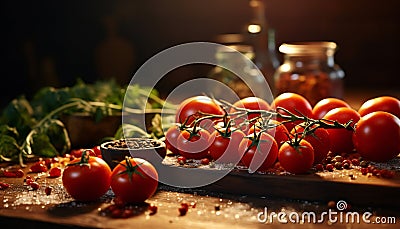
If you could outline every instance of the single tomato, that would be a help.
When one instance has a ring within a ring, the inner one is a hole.
[[[311,144],[302,138],[298,143],[290,144],[287,142],[283,144],[279,150],[278,156],[278,160],[281,166],[287,171],[294,174],[303,174],[308,172],[312,166],[314,162],[314,150]]]
[[[354,146],[352,138],[353,131],[348,129],[340,128],[334,129],[327,129],[329,136],[331,146],[329,150],[336,154],[346,153],[350,153],[354,150]],[[323,119],[332,121],[336,121],[341,124],[345,124],[351,121],[350,127],[353,127],[359,121],[360,117],[358,112],[351,108],[343,107],[338,107],[340,108],[335,108],[326,113]]]
[[[311,118],[312,116],[312,107],[309,101],[304,97],[296,93],[287,92],[279,95],[275,98],[270,108],[277,110],[276,111],[283,115],[290,116],[289,112],[297,116],[303,116]],[[289,132],[296,125],[303,121],[293,121],[291,122],[283,122]],[[282,118],[277,118],[278,121],[282,122],[286,120]]]
[[[201,117],[205,114],[216,115],[223,115],[224,112],[219,103],[215,100],[209,97],[205,96],[196,96],[185,99],[180,105],[177,110],[176,117],[176,122],[184,124],[191,126],[197,117]]]
[[[185,130],[181,131],[181,132],[177,139],[177,149],[179,150],[179,154],[183,156],[188,159],[200,159],[204,158],[208,156],[208,149],[211,143],[212,139],[209,138],[211,137],[209,133],[209,132],[203,129],[197,129],[196,131],[190,130]]]
[[[239,146],[239,152],[244,152],[244,155],[242,156],[241,163],[247,167],[249,172],[252,173],[256,171],[265,171],[272,167],[276,161],[278,153],[278,146],[274,138],[270,135],[266,133],[257,133],[259,134],[254,134],[246,136],[241,142]]]
[[[136,158],[128,157],[119,163],[113,170],[111,176],[111,188],[114,193],[116,197],[125,203],[140,203],[145,201],[149,198],[153,196],[157,189],[158,185],[158,173],[154,166],[149,162],[140,158]]]
[[[331,97],[333,98],[325,98],[317,102],[314,106],[312,112],[312,117],[315,119],[319,119],[323,118],[326,113],[331,110],[335,108],[342,107],[346,107],[351,108],[351,107],[348,103],[341,99]]]
[[[211,138],[213,140],[209,148],[209,152],[211,157],[218,163],[232,163],[237,164],[240,160],[244,152],[239,152],[239,145],[242,140],[246,135],[239,129],[229,128],[222,128],[217,130],[212,133]]]
[[[62,181],[65,188],[67,192],[75,199],[79,201],[92,201],[96,200],[105,194],[109,190],[111,181],[111,170],[109,166],[103,159],[83,153],[81,158],[77,158],[70,162],[64,170],[62,174]]]
[[[400,118],[400,100],[394,97],[390,96],[379,96],[381,97],[376,97],[368,100],[363,103],[360,107],[358,111],[361,116],[364,116],[375,111],[385,111],[394,115]]]
[[[353,141],[357,152],[366,159],[377,162],[385,162],[396,157],[400,152],[400,119],[394,115],[390,113],[382,111],[375,111],[364,116],[357,122],[355,131],[353,135]]]

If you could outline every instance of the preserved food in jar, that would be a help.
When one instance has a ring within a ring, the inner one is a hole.
[[[300,94],[307,98],[312,105],[314,105],[320,100],[327,97],[343,98],[343,85],[344,71],[334,62],[334,56],[337,46],[335,42],[299,42],[295,43],[283,43],[278,50],[284,54],[284,60],[281,66],[274,73],[275,83],[276,95],[286,92],[292,92]]]

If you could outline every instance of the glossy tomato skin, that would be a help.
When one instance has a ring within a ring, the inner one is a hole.
[[[143,159],[139,158],[129,158],[130,163],[134,166],[137,166],[136,171],[132,173],[132,175],[130,178],[128,173],[124,173],[126,170],[126,160],[121,161],[113,170],[111,176],[111,188],[117,198],[121,200],[125,203],[140,203],[145,201],[149,198],[153,196],[157,189],[158,185],[158,173],[154,166],[149,162]]]
[[[80,162],[81,158],[74,159],[64,170],[62,174],[62,181],[65,188],[68,193],[75,199],[79,201],[94,201],[98,199],[102,196],[109,190],[111,181],[111,170],[108,164],[102,159],[94,156],[90,156],[88,160],[88,165],[80,164],[75,164]]]
[[[274,138],[278,145],[278,148],[280,148],[282,144],[288,140],[289,140],[289,132],[285,126],[280,122],[276,120],[272,120],[271,118],[268,123],[269,126],[276,126],[271,128],[266,127],[262,127],[257,125],[250,128],[248,132],[248,135],[250,135],[254,133],[254,131],[259,132],[262,130],[267,133],[271,135]]]
[[[272,167],[277,160],[278,150],[278,146],[274,138],[270,135],[266,133],[261,133],[260,140],[258,145],[251,146],[252,142],[252,137],[254,136],[249,135],[241,141],[239,147],[239,151],[244,153],[241,160],[241,163],[248,168],[249,168],[249,172],[261,171],[265,171]],[[251,165],[253,161],[256,164]],[[257,168],[258,164],[260,166]]]
[[[366,159],[377,162],[385,162],[394,158],[400,153],[400,119],[394,115],[390,113],[382,111],[375,111],[364,116],[358,121],[353,137],[353,141],[357,152]]]
[[[186,99],[180,104],[177,110],[176,117],[176,119],[175,117],[177,123],[183,123],[187,120],[188,120],[186,124],[191,125],[195,119],[196,118],[191,115],[195,115],[199,112],[210,114],[223,115],[224,113],[223,109],[221,108],[217,102],[209,97],[205,96],[195,96]]]
[[[329,136],[331,146],[329,150],[336,154],[347,153],[351,153],[354,149],[354,145],[352,139],[353,130],[342,129],[327,129]],[[336,121],[342,124],[345,124],[351,120],[352,120],[352,128],[359,121],[360,117],[359,113],[353,109],[345,107],[338,107],[340,108],[335,108],[329,111],[323,118],[329,120]]]
[[[177,148],[177,140],[179,136],[181,131],[179,126],[175,125],[169,127],[165,134],[165,140],[166,148],[172,152],[173,154],[177,155],[179,154],[179,150]]]
[[[202,159],[208,156],[208,149],[212,141],[211,137],[208,131],[201,129],[202,130],[198,130],[197,134],[191,136],[190,132],[187,130],[183,130],[180,134],[177,139],[177,147],[181,156],[183,156],[188,159]]]
[[[276,110],[279,107],[281,107],[298,116],[301,116],[312,117],[312,107],[309,101],[304,97],[296,93],[286,92],[281,94],[276,97],[271,105],[271,108]],[[292,128],[296,125],[302,122],[303,121],[296,121],[294,122],[290,122],[284,123],[284,124],[289,132]],[[288,113],[281,110],[277,110],[280,113],[284,115],[288,115]],[[285,120],[281,118],[277,118],[277,120],[281,122]]]
[[[287,171],[294,174],[303,174],[308,172],[312,166],[314,162],[314,150],[311,144],[305,140],[303,138],[300,142],[300,147],[297,148],[297,150],[287,142],[283,144],[279,150],[278,157],[281,166]]]
[[[312,112],[312,117],[315,119],[319,119],[323,118],[326,113],[335,108],[342,107],[346,107],[351,108],[351,107],[348,103],[341,99],[335,98],[331,97],[333,98],[325,98],[317,102],[314,106]]]
[[[218,131],[216,130],[212,133],[211,138],[213,140],[209,148],[209,152],[212,159],[219,163],[232,163],[237,164],[240,160],[243,154],[244,153],[239,151],[239,145],[242,140],[246,135],[240,130],[230,130],[231,132],[230,136],[225,136],[219,132],[220,130],[223,134],[227,130],[221,129]]]
[[[374,98],[373,98],[366,101],[361,105],[358,111],[361,116],[364,116],[375,111],[385,111],[394,115],[400,118],[400,100],[394,97],[390,96],[382,96]]]
[[[304,139],[312,145],[314,152],[314,164],[319,163],[320,163],[325,159],[329,152],[330,148],[330,141],[329,134],[327,130],[323,128],[317,128],[311,132],[304,137]],[[292,129],[291,133],[294,134],[296,133],[301,135],[304,131],[304,124],[300,124],[298,125]]]

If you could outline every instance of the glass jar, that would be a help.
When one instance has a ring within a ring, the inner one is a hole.
[[[226,85],[235,92],[235,93],[239,98],[243,98],[251,96],[254,96],[253,91],[265,90],[263,87],[264,77],[258,70],[254,63],[255,54],[252,46],[245,44],[236,44],[234,45],[221,46],[216,52],[215,57],[218,65],[213,68],[209,73],[208,78],[216,80],[221,82]],[[218,97],[224,96],[217,93],[226,93],[222,91],[215,90],[215,96]],[[242,56],[237,54],[238,51],[252,61],[245,61]],[[241,78],[232,72],[221,66],[224,66],[235,71],[236,73],[240,74]],[[251,85],[247,85],[243,79],[244,79],[251,83]]]
[[[335,65],[334,57],[337,47],[336,43],[332,42],[322,42],[308,42],[286,43],[282,44],[279,48],[279,51],[284,54],[284,60],[281,66],[274,72],[276,95],[286,92],[292,92],[300,94],[307,98],[313,106],[314,104],[320,100],[327,97],[343,98],[343,84],[344,72],[336,63]]]

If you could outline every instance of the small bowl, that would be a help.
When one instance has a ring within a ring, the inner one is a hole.
[[[101,152],[102,154],[102,158],[107,162],[111,169],[112,169],[120,162],[124,160],[126,156],[130,156],[136,158],[141,158],[146,160],[153,164],[157,163],[161,164],[163,160],[166,155],[166,146],[164,142],[160,140],[155,139],[141,138],[127,138],[105,142],[100,145]]]

